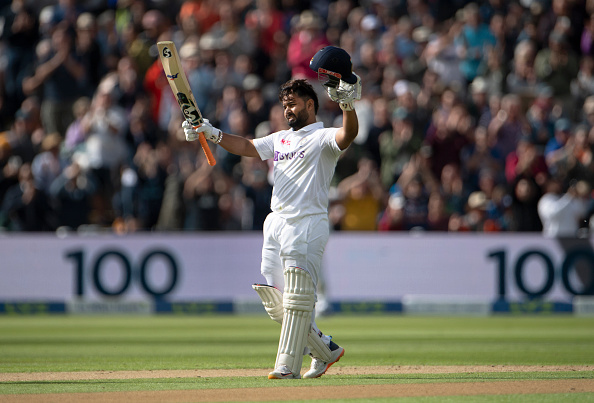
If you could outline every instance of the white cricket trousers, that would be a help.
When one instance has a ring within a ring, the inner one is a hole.
[[[302,218],[287,220],[273,211],[267,217],[264,223],[261,274],[266,278],[267,284],[272,285],[282,291],[284,290],[284,268],[293,266],[306,270],[311,276],[316,290],[322,265],[323,254],[329,238],[329,222],[326,214],[310,215]]]

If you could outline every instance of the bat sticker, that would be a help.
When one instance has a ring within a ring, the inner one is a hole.
[[[162,53],[163,57],[167,58],[171,58],[172,57],[172,53],[168,47],[164,47],[162,51]]]
[[[200,118],[200,114],[195,106],[188,98],[185,93],[178,92],[177,94],[178,102],[182,111],[184,115],[192,124],[196,125],[201,123]]]
[[[167,78],[169,78],[171,80],[173,80],[177,78],[179,74],[180,73],[175,73],[177,74],[167,75],[166,74]]]

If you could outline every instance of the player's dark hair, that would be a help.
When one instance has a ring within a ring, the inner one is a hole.
[[[285,98],[289,95],[294,94],[306,100],[311,99],[314,101],[314,108],[316,115],[319,107],[319,103],[317,95],[312,85],[308,83],[306,79],[291,79],[281,86],[279,94],[279,101],[282,103]]]

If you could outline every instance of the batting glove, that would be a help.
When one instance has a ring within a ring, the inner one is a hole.
[[[354,101],[359,100],[361,96],[362,89],[361,80],[359,76],[353,73],[357,78],[356,83],[350,84],[340,80],[338,86],[334,87],[328,86],[327,91],[328,95],[331,99],[339,104],[342,110],[346,111],[350,111],[354,110]]]
[[[216,144],[220,143],[222,139],[222,132],[217,128],[211,125],[208,119],[204,119],[202,124],[197,127],[193,127],[189,122],[185,121],[181,124],[187,141],[194,141],[199,138],[199,133],[203,133],[206,139]]]
[[[341,80],[338,91],[340,92],[342,87],[348,94],[348,96],[338,102],[340,107],[343,111],[354,111],[354,101],[361,99],[362,86],[361,82],[361,78],[357,75],[353,73],[357,78],[356,84],[350,84],[346,83]]]

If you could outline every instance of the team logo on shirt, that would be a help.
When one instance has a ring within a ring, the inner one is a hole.
[[[280,139],[281,144],[288,146],[290,146],[290,142],[291,144],[290,140],[281,139],[281,141]]]
[[[300,159],[304,158],[305,151],[297,151],[285,153],[281,153],[275,150],[274,155],[274,160],[275,162],[279,161],[290,160],[297,158],[301,158]]]

